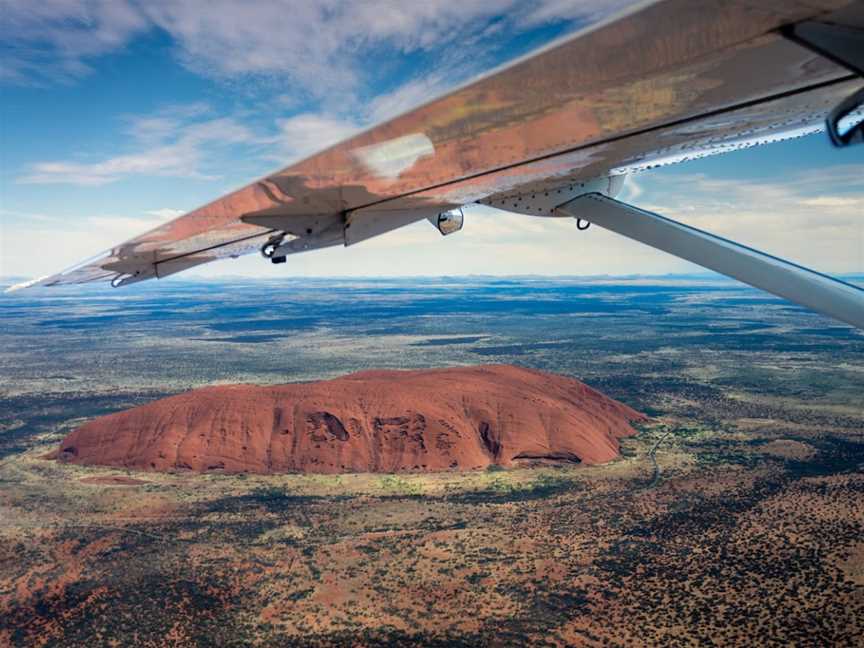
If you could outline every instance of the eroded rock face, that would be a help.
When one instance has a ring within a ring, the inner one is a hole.
[[[603,463],[618,456],[618,438],[635,433],[630,423],[646,417],[574,379],[511,366],[497,365],[420,371],[367,371],[327,381],[271,386],[235,385],[202,388],[90,421],[65,437],[56,455],[59,461],[93,465],[106,465],[152,471],[187,470],[267,473],[298,472],[314,473],[428,471],[483,468],[491,464],[510,466],[529,461]]]

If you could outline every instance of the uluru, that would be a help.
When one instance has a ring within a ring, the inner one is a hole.
[[[73,431],[62,442],[56,454],[57,460],[77,464],[111,466],[144,471],[211,471],[264,473],[313,473],[435,471],[556,462],[595,464],[613,460],[618,454],[620,438],[636,433],[631,423],[646,419],[642,414],[575,379],[508,365],[494,365],[424,370],[371,370],[324,381],[264,386],[245,384],[204,387],[92,420]]]

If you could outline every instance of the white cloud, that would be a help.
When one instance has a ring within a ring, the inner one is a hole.
[[[640,176],[640,181],[646,188],[645,194],[638,204],[642,207],[727,238],[818,270],[835,273],[864,271],[864,193],[848,193],[843,167],[838,167],[838,175],[807,171],[789,176],[780,181],[713,178],[702,175],[666,174]]]
[[[611,15],[620,11],[629,5],[640,4],[631,0],[609,0],[599,3],[594,0],[543,0],[534,4],[522,20],[528,25],[563,20],[574,20],[595,21]]]
[[[834,209],[837,208],[855,208],[860,213],[864,213],[864,199],[860,196],[818,196],[813,198],[809,198],[801,200],[801,205],[809,207]]]
[[[210,0],[206,3],[172,0],[158,0],[143,7],[149,18],[173,37],[179,48],[181,60],[194,71],[208,76],[229,77],[260,75],[292,78],[313,95],[332,94],[334,89],[352,90],[364,65],[363,52],[383,45],[403,53],[440,46],[451,41],[473,21],[486,18],[513,7],[515,0],[426,0],[422,2],[394,2],[390,0],[322,0],[315,2],[291,2],[287,0],[250,0],[241,4],[230,0]]]
[[[22,184],[71,184],[83,186],[99,186],[114,182],[128,175],[150,175],[201,178],[207,177],[196,171],[198,159],[197,151],[193,146],[178,145],[159,147],[135,154],[117,156],[93,163],[85,163],[62,161],[39,162],[33,165],[31,171],[17,180]]]
[[[179,216],[185,213],[185,211],[180,209],[166,208],[159,208],[161,209],[150,210],[144,213],[148,215],[153,216],[161,221],[165,221]]]
[[[124,0],[42,0],[35,2],[28,0],[0,0],[0,41],[4,42],[0,60],[0,81],[30,84],[71,81],[92,72],[88,62],[98,56],[120,49],[136,35],[149,28],[149,22],[132,3]]]
[[[9,221],[20,219],[27,222],[51,222],[55,220],[53,216],[43,213],[25,212],[23,211],[0,208],[0,224]],[[0,232],[2,232],[2,228],[0,228]]]
[[[625,179],[620,193],[617,198],[625,202],[635,202],[643,194],[643,190],[637,175],[628,175]]]
[[[420,2],[396,2],[392,0],[320,0],[301,2],[292,0],[99,0],[0,0],[2,39],[6,45],[0,69],[0,80],[27,83],[74,79],[92,72],[91,63],[99,56],[120,50],[136,37],[157,28],[172,37],[179,60],[196,73],[216,79],[237,79],[251,76],[292,80],[296,87],[282,97],[301,95],[353,98],[359,84],[376,75],[369,56],[384,53],[391,57],[420,51],[433,52],[441,77],[457,81],[480,71],[485,50],[504,41],[494,33],[515,33],[550,21],[597,20],[633,0],[617,0],[603,4],[585,0],[538,0],[527,4],[518,0],[424,0]],[[424,82],[414,81],[409,94]],[[485,39],[485,47],[477,48],[478,39]]]
[[[121,214],[107,214],[84,217],[61,213],[46,215],[4,210],[0,212],[0,276],[41,276],[57,272],[133,236],[151,229],[185,212],[172,208],[158,208],[146,212],[138,217]],[[62,241],[62,245],[53,246],[50,254],[33,253],[37,246],[44,247],[44,241]]]
[[[290,78],[298,85],[291,94],[331,95],[353,91],[366,66],[365,53],[383,47],[402,53],[440,47],[483,27],[474,23],[513,8],[516,0],[426,0],[422,2],[394,2],[390,0],[320,0],[299,3],[293,0],[105,0],[0,0],[0,35],[4,44],[0,65],[0,81],[24,83],[71,81],[92,72],[91,63],[98,57],[124,48],[132,39],[157,27],[172,37],[180,62],[199,74],[220,79],[254,76]]]
[[[148,210],[142,217],[120,216],[116,215],[104,216],[94,216],[83,220],[82,225],[89,231],[97,231],[103,236],[111,236],[115,237],[110,245],[114,245],[121,241],[132,237],[154,228],[169,220],[185,213],[181,210],[169,209]]]
[[[133,115],[124,117],[127,123],[126,132],[143,144],[161,143],[167,140],[191,120],[205,117],[213,113],[213,109],[205,102],[200,101],[183,104],[172,104],[165,106],[155,113],[148,115]]]
[[[357,132],[361,128],[360,124],[351,120],[330,116],[307,113],[276,121],[280,134],[274,139],[281,152],[280,157],[283,161],[296,160],[324,149],[343,140]]]
[[[16,181],[21,184],[72,184],[82,186],[100,186],[136,175],[204,179],[213,179],[213,175],[205,172],[201,168],[213,166],[210,162],[216,150],[238,144],[259,144],[265,141],[257,136],[247,127],[230,118],[200,119],[208,113],[204,104],[191,104],[186,106],[172,106],[153,115],[127,117],[127,131],[139,145],[140,150],[95,161],[55,160],[35,163]]]
[[[351,117],[344,117],[337,114],[307,112],[276,120],[278,135],[271,140],[278,146],[274,156],[280,164],[288,164],[338,143],[377,123],[384,121],[417,106],[441,93],[446,86],[444,79],[434,74],[421,79],[410,81],[390,92],[379,95],[367,105],[357,108]]]
[[[366,111],[365,120],[370,123],[381,122],[417,107],[441,94],[451,86],[452,82],[447,80],[445,76],[439,73],[431,73],[405,83],[391,92],[379,94],[370,103]]]

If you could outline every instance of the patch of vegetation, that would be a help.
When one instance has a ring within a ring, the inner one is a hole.
[[[422,482],[417,479],[407,479],[399,475],[393,474],[389,474],[382,477],[379,482],[379,487],[386,492],[410,496],[417,496],[422,495],[424,490]]]

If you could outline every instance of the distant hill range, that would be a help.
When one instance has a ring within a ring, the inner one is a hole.
[[[68,463],[112,466],[147,471],[214,471],[262,473],[317,473],[463,470],[541,462],[602,463],[617,457],[620,438],[636,433],[631,424],[646,416],[572,378],[506,365],[495,365],[412,371],[367,371],[325,381],[272,386],[228,385],[198,389],[90,421],[67,436],[52,457]]]

